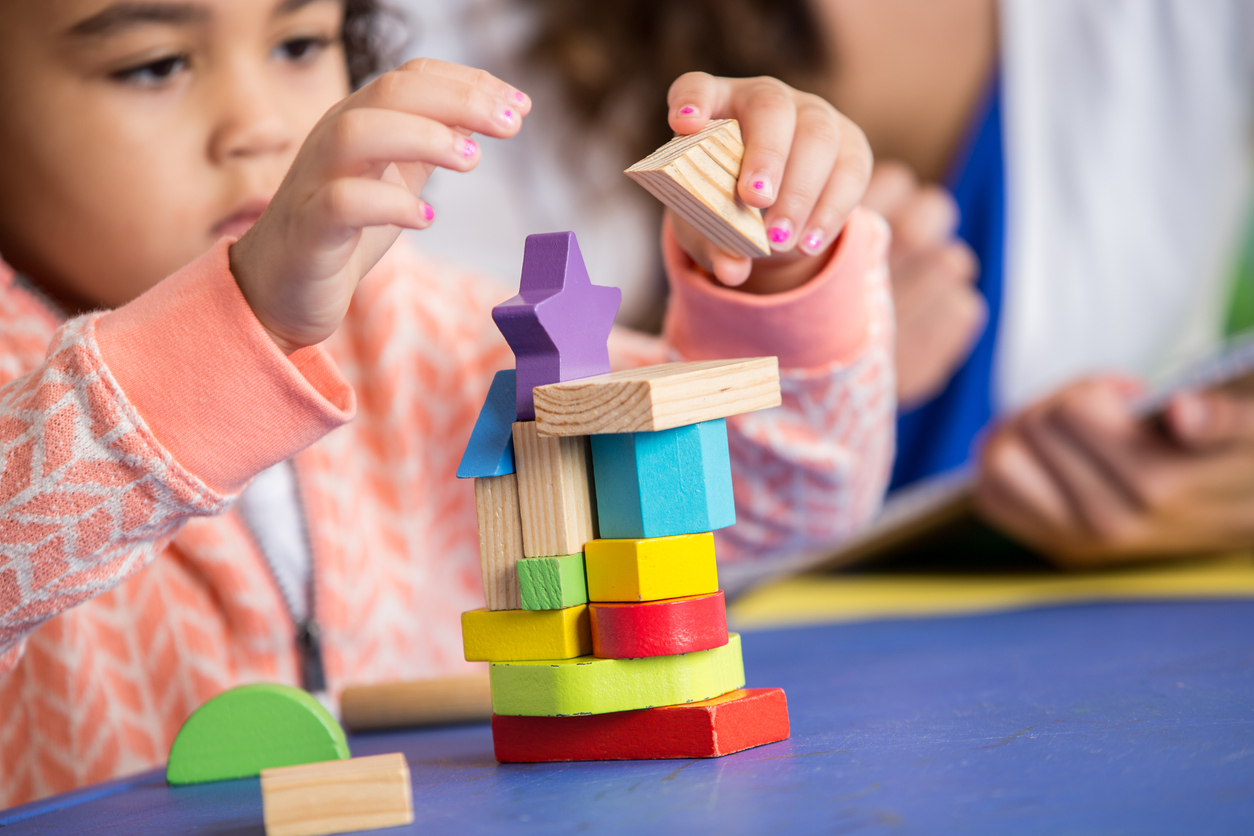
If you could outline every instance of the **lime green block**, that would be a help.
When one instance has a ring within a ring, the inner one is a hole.
[[[562,556],[523,558],[516,563],[521,593],[522,609],[533,610],[560,609],[588,602],[584,557],[582,553]]]
[[[713,698],[742,687],[745,682],[740,636],[732,633],[726,646],[709,650],[677,655],[631,659],[601,659],[588,656],[562,660],[493,663],[489,668],[494,713],[502,715],[557,716],[606,713],[685,703]]]
[[[173,786],[259,776],[261,769],[350,758],[344,732],[332,715],[307,692],[293,687],[268,683],[242,686],[227,691],[211,699],[194,712],[183,725],[171,746],[167,768],[167,782]]]

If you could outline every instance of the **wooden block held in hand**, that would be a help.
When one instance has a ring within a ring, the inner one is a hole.
[[[395,753],[346,760],[267,769],[260,773],[266,836],[320,836],[404,825],[413,822],[412,791],[410,772],[403,754]]]
[[[585,543],[596,537],[595,512],[588,438],[540,438],[534,421],[514,423],[513,430],[522,526],[523,554],[528,557],[575,554],[582,551]]]
[[[669,363],[615,372],[536,387],[534,393],[537,432],[543,436],[561,436],[660,431],[781,405],[778,357],[756,358]]]
[[[519,500],[518,476],[515,472],[499,476],[475,478],[475,490],[483,587],[486,605],[492,610],[516,609],[521,605],[516,564],[523,554],[522,524]]]
[[[574,659],[507,662],[493,663],[490,667],[494,714],[502,715],[563,716],[614,712],[685,703],[713,698],[742,687],[745,681],[739,634],[731,634],[726,645],[714,649],[685,654],[634,659],[601,659],[589,656]]]
[[[739,197],[736,189],[744,149],[739,123],[733,119],[711,121],[705,129],[695,134],[677,137],[624,172],[726,252],[739,256],[756,257],[769,256],[771,252],[760,209],[746,205]]]
[[[492,724],[495,757],[501,763],[718,757],[786,739],[790,733],[786,696],[781,688],[742,689],[705,701],[633,711],[570,717],[549,717],[493,715]]]
[[[672,537],[641,539],[602,539],[591,541],[585,548],[585,564],[590,602],[647,601],[710,594],[718,590],[717,567],[713,533],[705,533]]]
[[[631,603],[594,603],[589,605],[594,655],[600,658],[637,658],[680,654],[715,648],[727,644],[728,636],[724,596],[722,590],[713,594],[655,601]]]
[[[591,654],[591,634],[586,604],[555,610],[514,610],[492,611],[478,608],[461,614],[465,658],[469,661],[499,661],[567,659]]]
[[[340,698],[341,713],[343,725],[353,731],[412,727],[483,721],[491,716],[490,678],[485,670],[475,674],[426,680],[381,683],[369,685],[350,686],[344,690]]]
[[[518,562],[517,567],[523,609],[532,610],[560,609],[586,603],[588,599],[583,553],[546,557],[527,557]]]

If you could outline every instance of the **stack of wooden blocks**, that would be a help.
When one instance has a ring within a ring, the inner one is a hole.
[[[515,353],[517,369],[496,374],[457,475],[475,480],[486,608],[462,614],[465,658],[490,662],[495,752],[500,762],[712,757],[783,739],[789,734],[786,701],[781,689],[746,690],[739,635],[727,631],[723,593],[718,588],[713,531],[735,524],[726,417],[780,404],[777,358],[676,363],[609,374],[606,343],[619,299],[617,290],[591,285],[572,232],[528,237],[520,293],[492,312]]]

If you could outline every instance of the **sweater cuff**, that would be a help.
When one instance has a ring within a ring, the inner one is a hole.
[[[209,252],[125,306],[98,317],[95,334],[102,358],[123,392],[153,434],[178,463],[219,493],[236,493],[255,474],[295,454],[353,417],[356,395],[322,346],[311,346],[285,357],[258,322],[229,271],[228,250],[234,239],[222,239]]]
[[[777,355],[782,368],[814,368],[853,360],[865,343],[869,317],[866,274],[886,257],[887,237],[882,224],[871,212],[859,207],[851,214],[822,271],[803,286],[779,294],[754,295],[720,285],[706,275],[681,248],[668,222],[663,226],[662,249],[672,291],[666,326],[667,338],[684,358],[694,360]]]

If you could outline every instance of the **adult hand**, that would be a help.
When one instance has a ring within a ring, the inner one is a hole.
[[[852,209],[859,203],[869,180],[873,157],[863,131],[821,97],[796,90],[774,78],[729,79],[693,72],[679,77],[671,86],[668,97],[670,126],[679,134],[697,133],[712,119],[738,118],[746,146],[736,192],[746,204],[762,209],[774,257],[753,259],[727,254],[686,223],[671,215],[677,237],[690,256],[726,285],[758,293],[782,292],[805,283],[823,268],[822,256],[839,234]]]
[[[911,168],[900,162],[877,162],[862,204],[884,216],[894,233],[889,257],[896,321],[897,402],[904,410],[922,403],[939,393],[966,358],[987,322],[987,308],[983,297],[974,286],[980,267],[972,250],[955,235],[959,219],[957,206],[949,192],[935,185],[921,185]]]
[[[1122,378],[1098,378],[1079,382],[1031,407],[996,430],[982,453],[977,492],[977,507],[988,520],[1067,566],[1089,566],[1141,558],[1179,556],[1244,548],[1254,545],[1254,397],[1214,392],[1179,395],[1171,401],[1158,422],[1142,420],[1132,414],[1128,405],[1140,386]]]
[[[326,340],[340,324],[359,281],[395,241],[402,228],[421,229],[431,224],[435,212],[417,196],[436,167],[466,172],[477,165],[481,152],[469,134],[476,132],[499,138],[514,136],[531,105],[526,95],[483,71],[429,59],[418,59],[382,76],[332,107],[309,134],[273,200],[250,230],[230,248],[230,265],[239,287],[258,319],[280,348],[288,352]]]

